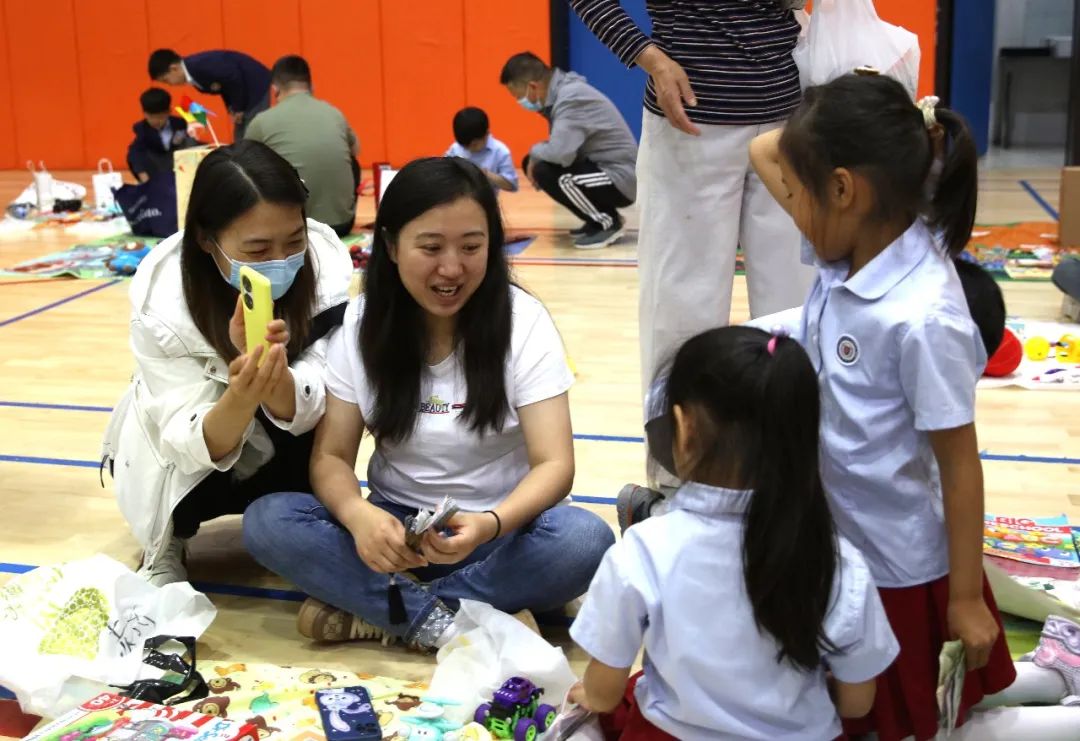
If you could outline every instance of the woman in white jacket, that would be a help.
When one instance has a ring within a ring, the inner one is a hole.
[[[328,335],[342,322],[353,267],[346,248],[328,226],[305,218],[306,187],[290,164],[262,143],[244,141],[211,153],[197,168],[183,230],[155,247],[142,262],[131,284],[131,344],[137,365],[128,390],[114,412],[106,434],[102,459],[113,475],[119,506],[144,550],[141,575],[157,585],[186,580],[185,545],[203,522],[227,514],[238,514],[261,495],[284,488],[310,490],[307,475],[313,429],[325,408],[324,359]],[[247,353],[239,297],[239,268],[246,264],[270,278],[276,319],[266,328],[270,349],[260,367],[261,347]]]

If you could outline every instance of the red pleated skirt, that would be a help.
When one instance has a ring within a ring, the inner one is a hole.
[[[643,672],[639,672],[629,679],[622,703],[613,712],[599,716],[606,741],[678,741],[675,737],[656,727],[642,715],[634,693],[634,689]]]
[[[875,704],[867,718],[844,721],[844,729],[848,736],[876,732],[881,741],[898,741],[912,736],[919,741],[933,738],[938,730],[937,689],[940,651],[948,636],[947,610],[949,599],[949,582],[946,576],[932,582],[907,588],[881,588],[879,592],[886,613],[900,646],[900,653],[890,668],[878,677]],[[960,712],[961,722],[971,708],[986,696],[1002,691],[1015,682],[1016,672],[1006,642],[1004,630],[990,586],[984,576],[983,596],[1001,630],[986,667],[966,673]]]

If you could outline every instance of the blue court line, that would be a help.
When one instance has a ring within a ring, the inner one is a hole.
[[[645,443],[644,437],[632,436],[624,436],[593,434],[573,434],[575,440],[611,442],[630,443]]]
[[[100,461],[69,459],[46,457],[11,455],[6,455],[0,454],[0,462],[22,463],[89,468],[99,469],[101,465]]]
[[[995,454],[984,451],[980,453],[981,460],[1027,463],[1052,464],[1065,465],[1080,465],[1080,459],[1075,458],[1061,457],[1032,456],[1021,454],[1014,455],[1004,454]]]
[[[32,565],[8,563],[0,563],[0,573],[22,574],[30,571],[37,567]]]
[[[34,402],[0,401],[0,407],[41,409],[46,410],[110,413],[114,410],[110,407],[82,405],[42,403]],[[597,434],[575,434],[574,439],[578,440],[627,443],[643,443],[645,438],[634,436],[624,436]]]
[[[265,599],[290,602],[302,602],[308,597],[304,593],[294,590],[195,581],[191,583],[194,588],[202,593]],[[568,616],[554,613],[537,615],[537,620],[541,625],[568,627],[573,620]],[[23,574],[38,567],[25,564],[0,563],[0,573]],[[0,699],[9,699],[15,696],[0,686]]]
[[[1019,184],[1055,221],[1059,220],[1059,214],[1057,210],[1053,208],[1027,180],[1019,180]]]
[[[51,410],[110,413],[113,411],[112,407],[80,405],[9,401],[0,401],[0,407],[25,408]]]
[[[107,283],[96,286],[38,308],[32,310],[23,314],[0,321],[0,328],[39,314],[80,298],[102,290],[123,281],[120,279],[116,279]]]
[[[269,588],[238,585],[221,584],[205,582],[192,582],[192,586],[197,590],[205,593],[232,596],[262,598],[293,602],[303,602],[308,596],[298,591],[276,588]]]
[[[1080,465],[1080,458],[1066,457],[1034,456],[1022,454],[1002,454],[983,451],[979,454],[982,460],[1004,462],[1063,465]],[[0,462],[36,464],[100,469],[101,461],[0,454]],[[590,435],[574,437],[589,440],[599,440],[617,442],[644,442],[641,438]],[[598,503],[614,504],[616,500],[612,499],[574,495],[575,499],[581,501],[590,501],[594,500]],[[366,481],[360,481],[361,485],[366,487]]]

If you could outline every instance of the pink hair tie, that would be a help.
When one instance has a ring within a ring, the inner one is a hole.
[[[781,325],[778,325],[773,327],[771,334],[773,334],[767,344],[767,350],[770,356],[774,356],[778,340],[782,337],[788,337],[788,332],[787,328]]]

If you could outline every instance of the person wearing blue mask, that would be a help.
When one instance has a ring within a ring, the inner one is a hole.
[[[513,55],[503,67],[499,81],[525,110],[542,114],[550,123],[549,139],[532,145],[521,166],[531,183],[583,220],[583,224],[571,232],[575,247],[582,249],[602,248],[616,241],[622,234],[624,221],[618,210],[634,203],[637,187],[635,171],[637,144],[624,119],[610,100],[578,74],[549,67],[531,51]]]
[[[253,500],[284,487],[310,491],[307,474],[314,429],[325,408],[324,360],[329,337],[342,324],[353,267],[347,250],[330,227],[305,217],[307,189],[294,168],[265,144],[243,141],[209,153],[196,171],[183,230],[156,246],[141,263],[130,285],[130,335],[136,367],[128,389],[114,411],[103,443],[102,466],[110,469],[119,506],[144,552],[140,574],[156,586],[186,580],[186,546],[203,522],[228,514],[241,514]],[[239,272],[245,264],[267,277],[271,283],[275,318],[265,329],[270,349],[246,347]]]

